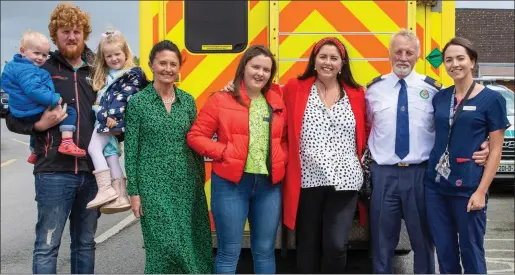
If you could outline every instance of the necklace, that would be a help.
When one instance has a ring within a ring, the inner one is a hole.
[[[168,99],[162,99],[162,102],[165,104],[171,104],[175,102],[175,93],[172,93],[172,96]]]
[[[338,101],[339,95],[338,93],[335,97],[333,94],[332,98],[330,98],[327,96],[327,92],[325,89],[324,93],[316,83],[315,85],[317,89],[318,93],[318,94],[323,104],[327,106],[331,106],[335,104]],[[330,101],[328,100],[329,98],[330,100]]]

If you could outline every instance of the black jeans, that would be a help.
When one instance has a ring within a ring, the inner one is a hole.
[[[336,191],[334,187],[330,186],[322,186],[324,187],[304,188],[301,189],[297,217],[296,234],[297,268],[299,273],[343,273],[346,265],[348,237],[352,225],[352,221],[356,210],[358,195],[357,191]]]

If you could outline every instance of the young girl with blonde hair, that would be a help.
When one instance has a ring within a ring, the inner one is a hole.
[[[110,214],[130,210],[130,203],[126,189],[126,181],[119,160],[121,153],[117,142],[122,140],[125,129],[125,110],[130,97],[148,84],[147,80],[142,69],[134,64],[130,48],[124,36],[118,31],[109,31],[102,34],[99,44],[94,66],[95,68],[92,78],[92,87],[97,93],[97,99],[92,108],[96,115],[95,128],[88,148],[88,152],[93,162],[95,169],[93,173],[95,175],[98,187],[96,198],[86,205],[88,209],[101,207],[101,213]]]

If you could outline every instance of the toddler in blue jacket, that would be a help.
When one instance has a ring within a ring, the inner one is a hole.
[[[32,122],[37,122],[41,117],[43,112],[48,108],[54,108],[62,103],[62,99],[59,93],[56,93],[50,74],[45,70],[39,67],[44,65],[47,59],[50,49],[50,43],[46,36],[38,32],[28,31],[23,34],[20,45],[20,54],[16,54],[11,62],[7,63],[4,68],[1,81],[2,87],[9,95],[9,109],[12,115],[17,118],[22,118]],[[62,141],[58,149],[59,153],[80,157],[86,156],[86,151],[78,147],[73,141],[73,133],[76,129],[77,112],[73,107],[67,106],[67,118],[60,123],[60,130],[62,134]],[[34,137],[30,137],[30,146],[31,154],[27,161],[35,165],[37,159],[34,149]]]

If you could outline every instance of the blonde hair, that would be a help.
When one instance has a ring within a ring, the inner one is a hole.
[[[389,46],[389,52],[391,51],[394,39],[398,36],[401,36],[405,38],[409,41],[416,41],[416,46],[417,56],[420,56],[420,42],[416,34],[411,31],[404,29],[402,29],[392,35]]]
[[[50,36],[55,45],[57,42],[57,29],[64,27],[72,27],[76,26],[83,29],[84,37],[84,41],[87,41],[91,32],[90,16],[78,7],[73,5],[69,3],[60,3],[52,12],[50,18],[50,22],[48,26]]]
[[[30,30],[26,30],[28,31],[24,32],[21,38],[20,43],[20,49],[23,48],[25,48],[29,42],[37,41],[38,42],[45,43],[49,45],[50,45],[50,43],[47,37],[43,34],[42,33]]]
[[[122,68],[123,70],[127,70],[135,66],[131,50],[124,36],[118,31],[107,31],[101,35],[101,38],[97,50],[97,52],[94,64],[94,73],[92,79],[92,86],[94,91],[98,91],[103,88],[106,84],[106,78],[108,74],[109,68],[106,63],[103,51],[106,44],[114,45],[119,45],[122,51],[124,52],[126,60],[124,65]]]

